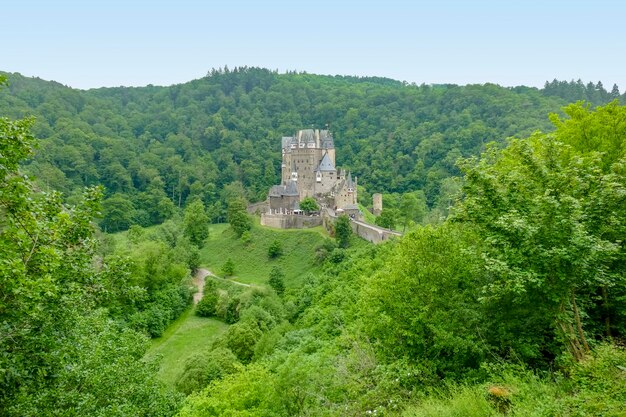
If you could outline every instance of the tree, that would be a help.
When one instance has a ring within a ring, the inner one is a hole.
[[[405,235],[372,273],[367,275],[361,287],[363,296],[359,306],[359,315],[368,334],[384,353],[386,357],[406,357],[423,366],[423,378],[434,372],[447,377],[458,375],[480,366],[488,349],[484,335],[488,328],[489,318],[485,316],[479,301],[481,291],[478,250],[469,250],[475,239],[470,230],[459,225],[444,224],[443,226],[418,228]]]
[[[226,262],[223,265],[221,269],[224,276],[226,277],[231,276],[234,274],[235,266],[233,260],[229,257]]]
[[[117,291],[122,293],[131,289],[123,280],[118,280],[114,286],[108,276],[128,276],[120,265],[100,259],[97,270],[95,266],[95,236],[92,220],[99,212],[103,190],[99,187],[87,188],[75,205],[64,205],[59,192],[40,193],[18,170],[19,161],[31,154],[34,139],[30,131],[32,120],[13,121],[0,117],[0,321],[1,325],[0,350],[0,411],[7,416],[32,415],[53,415],[68,410],[77,415],[172,415],[178,407],[179,398],[163,391],[155,379],[153,367],[142,360],[148,346],[146,338],[107,316],[107,310],[98,307],[108,306],[107,298]]]
[[[201,200],[196,199],[185,208],[184,214],[183,225],[184,235],[187,236],[192,243],[199,247],[203,246],[204,240],[209,236],[209,219],[205,211],[204,205]]]
[[[246,206],[244,201],[240,199],[235,199],[230,201],[228,208],[228,221],[232,228],[239,238],[246,231],[250,230],[252,226],[252,223],[246,211]]]
[[[274,259],[282,255],[283,254],[283,250],[281,242],[279,240],[275,239],[270,245],[268,249],[268,257],[272,259]]]
[[[229,327],[226,333],[226,345],[237,357],[241,362],[246,363],[250,362],[254,353],[254,348],[257,342],[261,338],[262,333],[256,325],[250,321],[240,321]]]
[[[219,292],[216,284],[214,280],[210,279],[205,281],[202,298],[196,306],[195,314],[202,317],[210,317],[216,315],[216,309],[219,299]]]
[[[397,210],[392,208],[385,208],[381,213],[376,219],[375,221],[378,226],[385,228],[390,229],[394,228],[397,221]]]
[[[614,84],[610,93],[609,92],[610,97],[612,100],[619,99],[620,95],[620,93],[619,88],[617,84]]]
[[[586,329],[587,312],[594,307],[590,302],[602,287],[625,287],[620,272],[610,270],[621,244],[613,235],[597,233],[606,229],[608,220],[618,230],[624,230],[623,220],[615,219],[616,213],[624,213],[626,176],[622,167],[606,175],[602,171],[603,163],[595,153],[585,157],[573,152],[557,138],[568,135],[567,129],[558,129],[556,135],[535,135],[526,140],[513,140],[506,149],[499,151],[492,147],[481,159],[471,158],[461,165],[465,174],[465,199],[456,212],[455,219],[475,225],[487,245],[482,255],[492,281],[484,287],[484,301],[492,304],[494,311],[506,305],[510,312],[515,310],[528,321],[531,317],[538,326],[553,323],[553,340],[561,340],[573,358],[579,360],[589,352]],[[515,325],[521,333],[522,320],[504,321],[500,326]],[[547,346],[538,338],[536,348],[549,350]],[[536,327],[535,334],[545,334],[550,329]]]
[[[351,226],[350,219],[345,214],[338,217],[335,226],[335,236],[340,247],[345,248],[349,245],[350,238],[353,232]]]
[[[274,290],[279,296],[283,294],[285,289],[284,282],[284,274],[282,270],[278,266],[274,266],[270,272],[268,283]]]
[[[302,210],[308,214],[311,212],[317,211],[319,210],[319,206],[316,201],[313,197],[306,197],[299,203],[301,211]]]
[[[203,352],[197,353],[189,357],[185,362],[183,373],[179,377],[176,381],[176,388],[187,395],[195,391],[199,391],[211,383],[212,381],[220,379],[225,376],[236,372],[238,369],[239,362],[234,354],[228,348],[219,347],[209,352]]]
[[[413,220],[418,214],[419,206],[419,202],[416,196],[412,194],[408,193],[402,196],[400,208],[400,212],[402,213],[403,221],[403,232],[405,231],[409,221]]]
[[[101,222],[103,229],[109,232],[115,232],[128,229],[133,224],[134,207],[128,196],[118,193],[117,193],[102,202],[103,210],[103,218]]]

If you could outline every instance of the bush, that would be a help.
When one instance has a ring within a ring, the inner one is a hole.
[[[220,379],[226,375],[235,373],[240,363],[230,349],[219,347],[209,352],[205,352],[197,353],[188,358],[185,362],[183,373],[179,376],[175,384],[177,390],[186,394],[201,390],[215,380]]]
[[[247,245],[251,243],[252,241],[252,236],[249,230],[245,230],[241,235],[240,240],[244,245]]]
[[[233,260],[229,257],[222,267],[221,270],[224,277],[232,276],[234,274],[235,266]]]
[[[269,284],[279,296],[283,294],[285,289],[284,280],[284,274],[280,268],[275,265],[271,270],[268,282]]]
[[[268,256],[270,259],[274,259],[282,255],[283,254],[283,250],[281,242],[277,240],[274,240],[271,244],[268,249]]]
[[[219,299],[219,294],[216,283],[212,279],[205,282],[202,299],[199,301],[196,307],[195,314],[202,317],[210,317],[216,315],[217,307]]]
[[[261,338],[262,333],[256,324],[250,321],[245,322],[239,322],[229,327],[226,336],[226,345],[243,363],[247,363],[252,359],[257,341]]]
[[[351,226],[350,219],[345,215],[341,215],[337,220],[335,226],[335,235],[337,242],[340,247],[344,248],[348,247],[353,231]]]

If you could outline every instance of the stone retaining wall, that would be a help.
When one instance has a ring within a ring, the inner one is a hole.
[[[318,216],[292,215],[262,213],[261,218],[261,225],[277,228],[288,229],[299,229],[315,227],[322,225],[322,217]]]

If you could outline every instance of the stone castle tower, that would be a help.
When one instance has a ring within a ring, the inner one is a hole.
[[[328,130],[307,129],[298,131],[294,136],[282,137],[281,185],[273,186],[269,194],[271,212],[291,212],[298,209],[295,199],[295,190],[297,190],[297,203],[306,197],[313,197],[321,204],[334,209],[351,210],[357,209],[357,181],[352,179],[352,174],[336,168],[334,140]]]

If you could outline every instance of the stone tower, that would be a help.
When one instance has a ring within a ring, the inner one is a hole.
[[[270,213],[289,214],[299,211],[299,202],[306,197],[314,197],[320,205],[336,209],[358,211],[357,200],[357,178],[352,179],[351,173],[338,169],[335,164],[335,150],[333,137],[328,130],[311,129],[299,130],[294,136],[282,137],[281,148],[282,153],[281,174],[281,184],[272,187],[269,194],[270,206]]]
[[[379,216],[382,212],[383,208],[382,194],[378,193],[374,193],[376,194],[373,194],[373,213],[375,216]]]

